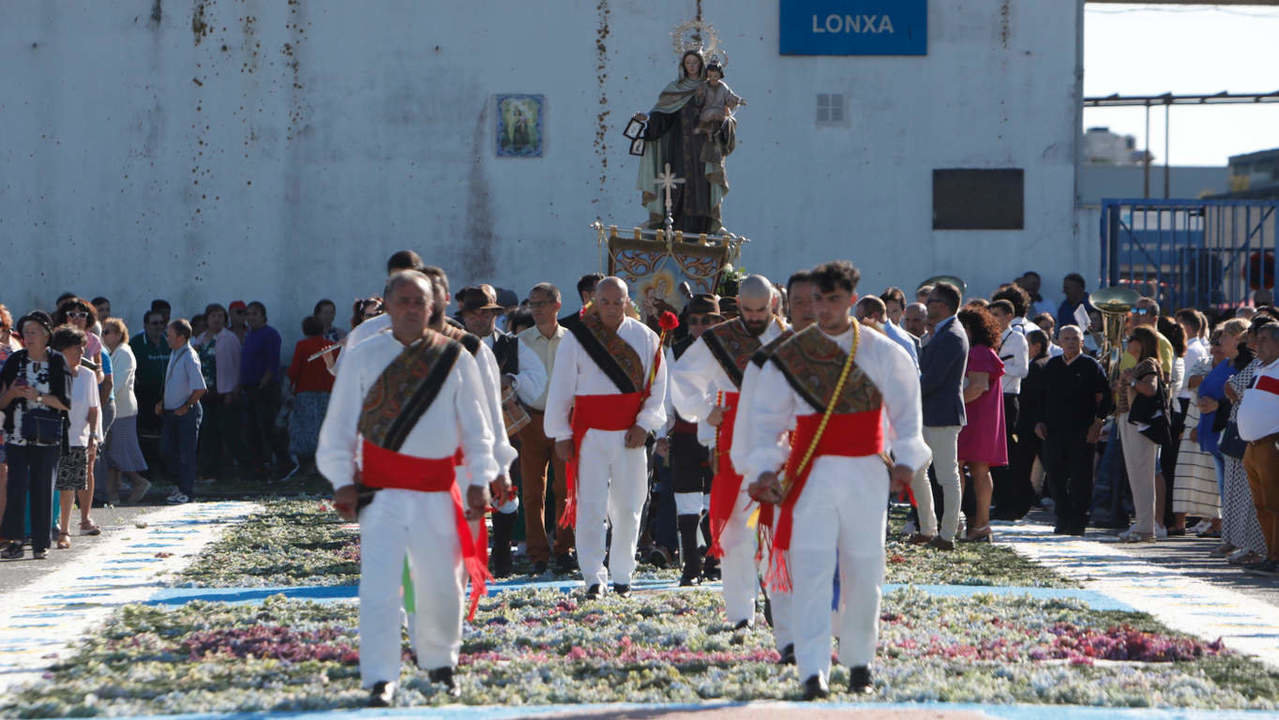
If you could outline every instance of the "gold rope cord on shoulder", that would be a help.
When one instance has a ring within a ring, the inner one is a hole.
[[[860,339],[860,329],[858,321],[853,320],[852,324],[853,330],[852,344],[833,393],[828,403],[815,435],[794,475],[797,477],[803,475],[805,469],[812,459],[833,413],[851,370]],[[783,487],[783,498],[787,495],[793,482],[793,477],[786,477]]]

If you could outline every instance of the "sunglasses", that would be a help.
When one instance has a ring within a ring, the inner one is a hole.
[[[1137,315],[1144,315],[1153,314],[1153,309],[1149,308],[1135,308],[1132,310],[1132,314]]]
[[[82,319],[88,316],[87,312],[81,311],[70,311],[66,313],[68,317],[73,318],[78,318]]]
[[[551,301],[531,301],[527,303],[529,307],[534,309],[538,309],[549,306],[555,304]]]

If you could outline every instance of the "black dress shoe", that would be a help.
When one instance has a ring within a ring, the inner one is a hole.
[[[445,688],[446,694],[453,698],[460,697],[460,689],[455,680],[453,667],[442,667],[430,671],[427,678],[433,683],[442,684]]]
[[[585,596],[586,600],[596,600],[600,598],[601,592],[601,586],[598,584],[591,584],[587,590]]]
[[[783,648],[780,654],[781,656],[780,663],[784,665],[792,665],[796,664],[795,647],[793,643],[789,643]]]
[[[700,573],[691,576],[686,572],[680,577],[679,586],[684,587],[694,586],[700,583],[702,579]]]
[[[830,691],[826,681],[822,679],[820,675],[815,674],[808,677],[803,684],[803,701],[811,701],[821,699],[825,699],[829,697]]]
[[[613,589],[616,595],[621,598],[628,598],[631,594],[631,588],[629,584],[614,584]]]
[[[572,574],[576,569],[576,562],[571,553],[563,553],[555,557],[555,572],[558,574]]]
[[[395,687],[395,683],[383,681],[379,681],[371,688],[368,703],[368,707],[391,707],[394,701]]]
[[[868,666],[857,666],[850,669],[849,692],[853,694],[860,695],[869,694],[873,692],[873,684]]]
[[[742,620],[735,624],[734,629],[735,633],[737,631],[748,630],[751,626],[751,620]]]
[[[548,563],[545,561],[536,561],[533,565],[531,575],[538,576],[545,574],[548,569]]]

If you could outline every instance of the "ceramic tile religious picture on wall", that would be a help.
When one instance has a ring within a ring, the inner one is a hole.
[[[543,120],[545,99],[543,95],[508,94],[497,96],[497,128],[496,147],[498,157],[542,157],[544,144],[543,129]]]

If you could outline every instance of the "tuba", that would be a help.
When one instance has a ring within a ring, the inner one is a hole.
[[[1132,288],[1111,286],[1094,292],[1091,296],[1092,305],[1102,313],[1104,341],[1101,350],[1101,362],[1109,379],[1113,383],[1118,374],[1121,354],[1124,346],[1123,338],[1125,329],[1126,318],[1141,296]]]
[[[965,281],[955,276],[942,274],[931,277],[919,284],[918,288],[928,285],[934,285],[940,282],[946,282],[955,286],[960,291],[961,295],[965,295],[967,288]]]

